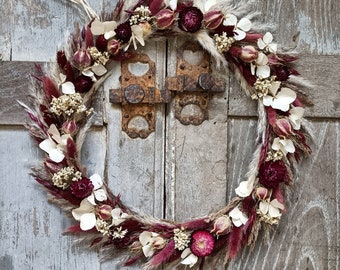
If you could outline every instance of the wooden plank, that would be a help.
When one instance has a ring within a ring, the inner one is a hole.
[[[12,128],[0,127],[0,139],[3,143],[0,149],[0,156],[2,161],[0,167],[0,234],[1,238],[0,245],[0,269],[12,270],[23,269],[99,269],[100,265],[97,253],[92,251],[87,247],[81,247],[74,244],[77,236],[62,235],[66,228],[76,223],[74,220],[69,218],[58,208],[48,203],[46,199],[46,194],[29,174],[31,167],[39,164],[43,154],[29,136],[26,130],[22,128]],[[101,174],[103,169],[94,164],[92,160],[102,160],[106,150],[105,139],[106,132],[101,131],[90,133],[85,144],[85,149],[93,149],[94,143],[96,151],[85,151],[83,157],[84,161],[88,166],[89,171],[95,171]],[[97,162],[103,164],[105,162]]]
[[[259,241],[251,254],[248,249],[233,262],[229,265],[228,269],[291,269],[338,269],[340,264],[339,252],[340,242],[340,225],[339,221],[340,189],[339,181],[340,177],[339,163],[340,151],[340,121],[312,121],[312,127],[315,133],[312,157],[298,165],[298,170],[294,180],[294,186],[287,191],[287,213],[282,216],[279,226],[271,232],[267,244],[262,241],[265,237],[262,233],[259,237]],[[234,190],[246,172],[246,167],[243,163],[248,164],[250,157],[246,154],[254,151],[254,132],[248,132],[255,129],[255,120],[234,119],[229,122],[228,172],[227,176],[229,185],[228,198],[234,197]]]
[[[312,107],[307,108],[305,116],[310,117],[340,118],[340,78],[337,71],[340,70],[340,56],[329,56],[301,55],[298,61],[297,69],[305,79],[309,80],[310,83],[314,85],[314,88],[305,90],[308,96],[314,104]],[[240,87],[238,81],[234,78],[231,79],[229,110],[229,115],[234,116],[256,116],[257,114],[256,108],[257,102],[250,99]]]

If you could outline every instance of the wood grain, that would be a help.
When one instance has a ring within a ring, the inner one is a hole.
[[[234,189],[244,178],[254,147],[256,120],[255,104],[241,91],[235,79],[228,74],[229,83],[226,92],[213,98],[210,105],[210,120],[197,127],[183,126],[174,118],[173,105],[157,107],[156,132],[144,140],[128,138],[120,129],[121,114],[119,107],[108,103],[108,90],[119,86],[119,65],[117,72],[106,81],[99,96],[96,109],[99,113],[96,127],[92,129],[85,142],[82,158],[88,169],[89,174],[96,172],[104,176],[113,192],[123,194],[122,200],[136,210],[159,217],[181,220],[206,214],[223,206],[235,195]],[[268,244],[264,244],[265,235],[261,234],[253,252],[245,251],[225,268],[230,269],[340,269],[340,94],[339,67],[340,47],[340,2],[336,0],[293,0],[289,1],[235,0],[234,3],[253,3],[251,9],[259,12],[258,21],[278,25],[273,37],[287,48],[294,48],[303,54],[298,63],[298,71],[317,86],[308,93],[316,104],[305,112],[311,121],[315,137],[312,157],[299,164],[294,186],[287,191],[287,212],[268,238]],[[102,263],[96,252],[73,244],[76,237],[62,235],[63,230],[75,222],[46,201],[46,195],[28,174],[31,166],[36,165],[43,155],[21,126],[25,120],[25,114],[16,103],[16,99],[24,100],[29,86],[28,74],[32,72],[35,62],[47,62],[54,58],[56,49],[63,47],[65,30],[72,30],[76,21],[80,20],[81,11],[66,1],[21,0],[15,1],[0,0],[0,66],[0,159],[0,269],[12,270],[41,269],[60,269],[67,270],[90,269],[121,269],[122,258]],[[156,43],[145,49],[157,65],[157,85],[162,89],[164,76],[173,76],[176,54],[174,50],[175,43],[170,43],[166,62],[165,43]],[[117,1],[105,0],[90,0],[90,5],[98,12],[112,10]],[[224,269],[208,265],[207,269]],[[124,269],[142,269],[138,266]]]

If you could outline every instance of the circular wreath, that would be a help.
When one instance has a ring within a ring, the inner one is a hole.
[[[155,0],[143,1],[126,8],[123,1],[119,2],[115,11],[102,22],[84,0],[70,0],[83,7],[91,19],[84,29],[78,29],[71,35],[64,49],[57,52],[55,65],[45,71],[39,66],[32,84],[32,108],[23,104],[31,120],[26,126],[46,154],[41,167],[33,169],[34,178],[48,190],[52,197],[52,201],[71,214],[78,223],[66,231],[77,234],[111,256],[121,251],[129,255],[125,266],[144,261],[146,269],[154,268],[162,264],[198,266],[202,269],[207,257],[224,258],[225,262],[234,258],[243,246],[253,245],[261,228],[266,230],[279,222],[281,215],[285,211],[284,188],[292,183],[292,165],[300,159],[301,154],[309,155],[311,151],[302,129],[303,105],[307,100],[302,91],[305,86],[293,64],[297,57],[278,49],[270,32],[257,33],[247,17],[236,18],[244,13],[243,7],[232,7],[229,1],[213,6],[209,0],[204,6],[199,3]],[[189,220],[183,223],[150,217],[131,211],[118,196],[113,195],[99,174],[87,175],[85,167],[81,162],[80,155],[85,135],[90,125],[91,105],[96,91],[110,74],[113,66],[134,56],[137,48],[144,45],[147,39],[181,35],[195,39],[211,56],[218,69],[228,65],[240,80],[242,88],[258,103],[257,147],[250,165],[246,180],[241,182],[235,191],[237,196],[223,208],[204,217]]]

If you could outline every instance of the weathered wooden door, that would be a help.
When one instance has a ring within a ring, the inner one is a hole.
[[[117,76],[110,77],[100,93],[97,120],[87,139],[83,158],[90,172],[98,172],[107,177],[111,191],[122,194],[122,200],[135,210],[159,217],[181,220],[204,215],[221,207],[234,196],[234,190],[245,174],[253,151],[256,132],[256,115],[255,106],[240,89],[237,80],[230,75],[225,93],[213,96],[209,108],[209,120],[198,126],[184,126],[175,119],[173,104],[156,106],[156,130],[146,139],[131,139],[120,129],[121,113],[119,106],[108,103],[108,89],[119,87]],[[225,268],[232,269],[340,269],[340,59],[340,5],[338,0],[311,1],[307,0],[273,1],[259,0],[253,7],[260,11],[259,21],[278,24],[278,28],[274,31],[276,40],[289,47],[295,47],[302,55],[298,67],[304,77],[310,80],[315,86],[309,93],[315,104],[306,112],[314,134],[313,156],[302,162],[296,174],[294,187],[289,191],[288,210],[275,230],[269,236],[267,244],[261,239],[252,252],[246,250]],[[73,222],[57,208],[46,202],[46,195],[29,175],[30,168],[36,165],[42,156],[24,128],[25,115],[15,100],[25,100],[29,85],[29,73],[33,71],[35,62],[47,62],[54,58],[55,50],[64,44],[64,35],[68,29],[72,31],[75,21],[79,20],[80,12],[73,6],[65,1],[29,0],[6,1],[0,0],[1,19],[0,24],[0,156],[2,161],[0,167],[0,269],[6,270],[31,269],[120,269],[119,259],[101,263],[96,252],[73,244],[76,237],[61,234]],[[174,75],[176,56],[176,40],[168,43],[162,42],[151,44],[144,50],[156,64],[158,88],[164,87],[164,77]],[[90,0],[91,4],[99,14],[101,10],[109,11],[114,8],[115,1],[102,1]],[[249,4],[253,1],[243,0]]]

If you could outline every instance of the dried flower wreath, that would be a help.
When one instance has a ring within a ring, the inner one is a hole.
[[[244,6],[233,7],[230,0],[226,0],[220,6],[207,0],[204,5],[200,2],[184,2],[156,0],[142,0],[134,5],[122,0],[118,4],[109,21],[101,21],[85,0],[69,0],[84,7],[90,21],[84,29],[76,31],[69,39],[64,50],[57,51],[57,63],[44,74],[40,65],[32,83],[32,98],[34,110],[23,104],[31,120],[27,125],[30,133],[39,142],[39,147],[47,153],[42,166],[33,170],[34,178],[50,192],[52,200],[80,222],[67,230],[71,233],[78,233],[82,239],[89,240],[92,246],[97,246],[109,256],[113,257],[119,250],[130,255],[124,265],[144,262],[145,269],[155,268],[161,264],[198,266],[201,270],[207,257],[215,259],[225,258],[225,262],[234,258],[244,245],[253,245],[261,227],[267,228],[278,223],[285,206],[284,199],[284,186],[292,184],[292,169],[294,161],[299,161],[301,154],[307,155],[311,152],[302,129],[303,104],[307,98],[300,90],[307,86],[293,66],[296,57],[278,50],[271,33],[260,34],[254,31],[250,20],[243,16],[247,11]],[[211,55],[217,66],[231,66],[241,82],[241,86],[258,104],[259,113],[257,147],[246,178],[236,189],[237,196],[221,210],[203,217],[180,223],[152,218],[133,212],[121,201],[120,196],[113,195],[99,174],[88,176],[80,158],[83,141],[90,124],[91,106],[96,90],[110,74],[108,63],[118,63],[132,57],[138,46],[144,46],[146,40],[158,36],[168,37],[172,35],[190,35]]]

